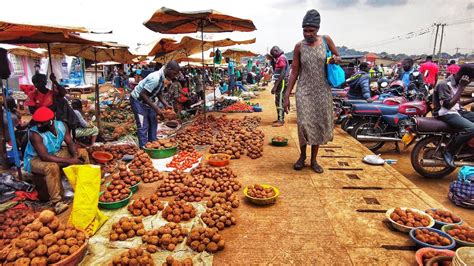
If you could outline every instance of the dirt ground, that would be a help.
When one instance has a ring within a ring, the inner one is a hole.
[[[415,184],[421,189],[456,214],[462,216],[469,224],[474,224],[474,211],[466,208],[459,207],[452,203],[447,197],[450,183],[456,180],[458,171],[457,170],[449,175],[441,179],[428,179],[421,176],[414,170],[411,164],[410,159],[411,148],[397,152],[394,144],[385,144],[379,152],[383,158],[392,159],[396,159],[398,160],[397,164],[392,165],[395,169]]]
[[[237,225],[226,229],[221,233],[226,242],[225,249],[214,255],[214,265],[259,265],[263,264],[302,265],[415,265],[415,248],[407,234],[394,231],[385,218],[386,210],[399,206],[411,207],[423,210],[430,208],[441,208],[446,206],[472,224],[474,220],[472,213],[452,207],[444,195],[451,177],[438,181],[419,179],[407,168],[400,169],[403,174],[408,171],[409,180],[389,165],[379,166],[371,166],[360,162],[363,156],[371,152],[340,129],[336,127],[334,141],[322,146],[318,155],[318,160],[325,170],[324,174],[317,174],[307,167],[301,171],[294,171],[292,167],[299,154],[295,111],[291,112],[284,127],[274,128],[270,125],[276,117],[273,97],[267,90],[255,101],[263,105],[264,111],[247,115],[262,117],[261,128],[265,134],[267,143],[264,147],[264,156],[255,160],[246,157],[232,161],[231,166],[244,186],[257,183],[267,183],[280,188],[281,195],[274,205],[262,207],[252,205],[245,201],[242,191],[237,192],[242,201],[241,206],[233,212],[237,219]],[[289,137],[289,145],[285,147],[274,147],[268,144],[273,135]],[[140,190],[132,198],[150,195],[155,190],[157,183],[140,185]],[[400,157],[397,167],[406,164]],[[233,114],[229,117],[242,117],[246,114]],[[392,153],[387,153],[388,158],[398,158]],[[69,212],[61,215],[65,220]],[[402,157],[407,157],[407,153],[402,153]]]

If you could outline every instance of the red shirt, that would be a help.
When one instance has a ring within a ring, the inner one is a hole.
[[[45,94],[42,93],[38,90],[36,89],[34,90],[28,94],[29,98],[25,103],[26,106],[41,107],[46,106],[44,107],[48,107],[51,106],[54,102],[53,98],[54,94],[55,93],[51,90],[47,90],[49,91]]]
[[[423,79],[425,83],[431,85],[435,85],[436,81],[436,75],[437,77],[439,71],[439,67],[435,63],[431,62],[426,62],[422,64],[421,65],[419,69],[419,70],[423,76]]]
[[[277,69],[281,71],[282,70],[286,68],[287,62],[286,58],[284,54],[283,54],[279,56],[277,60],[275,65],[275,69]]]
[[[456,74],[459,71],[460,67],[460,66],[456,64],[452,64],[447,67],[447,72],[451,74],[452,75]]]

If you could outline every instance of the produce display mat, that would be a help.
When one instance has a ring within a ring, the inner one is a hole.
[[[128,211],[126,207],[116,210],[103,210],[103,213],[109,217],[109,219],[89,241],[88,251],[87,254],[80,264],[85,266],[92,265],[108,265],[112,259],[131,248],[136,248],[141,246],[146,247],[139,236],[123,241],[109,241],[109,234],[113,224],[119,221],[123,217],[133,217]],[[213,259],[213,255],[206,252],[198,253],[189,248],[186,244],[187,237],[183,242],[177,245],[175,250],[171,252],[166,250],[161,250],[151,255],[155,262],[155,265],[161,265],[166,259],[166,257],[171,255],[175,258],[181,260],[189,257],[192,258],[194,265],[212,265]],[[195,226],[205,226],[204,222],[198,217],[204,212],[206,207],[204,202],[197,203],[190,203],[196,208],[197,212],[196,217],[189,221],[179,223],[184,228],[190,230]],[[161,211],[155,215],[142,218],[143,223],[146,231],[156,229],[168,223],[165,219],[161,217]],[[168,203],[163,201],[165,207]]]
[[[163,159],[152,159],[153,165],[158,171],[163,172],[171,172],[176,169],[175,168],[167,167],[166,165],[171,162],[174,157],[175,156]],[[182,172],[188,173],[195,168],[200,164],[203,158],[201,155],[201,157],[197,163],[193,164],[192,167],[185,170]]]

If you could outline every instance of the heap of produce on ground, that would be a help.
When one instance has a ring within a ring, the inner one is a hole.
[[[256,117],[244,117],[243,120],[233,119],[229,119],[224,115],[218,118],[210,114],[205,122],[203,118],[198,118],[194,123],[177,134],[176,138],[179,144],[180,150],[190,150],[196,145],[210,145],[209,153],[224,153],[230,155],[232,159],[238,159],[245,155],[253,159],[259,158],[263,155],[264,133],[257,128],[262,118]]]
[[[20,234],[11,240],[11,245],[5,248],[0,251],[0,264],[9,265],[45,265],[57,263],[68,258],[87,245],[87,236],[84,231],[76,229],[74,226],[62,224],[52,211],[47,210],[41,212],[37,219],[29,213],[27,216],[29,220],[34,219],[29,224],[24,227]]]

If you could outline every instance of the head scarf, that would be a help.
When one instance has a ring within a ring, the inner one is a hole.
[[[303,19],[302,26],[302,27],[309,26],[319,28],[321,19],[319,12],[314,9],[312,9],[308,11],[307,12]]]

